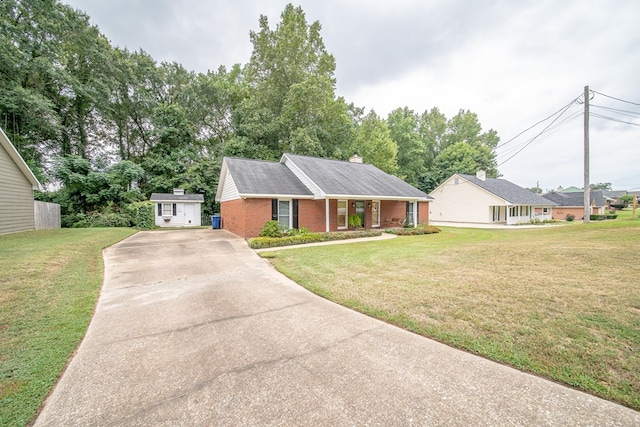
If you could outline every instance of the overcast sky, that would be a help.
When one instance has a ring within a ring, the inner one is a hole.
[[[336,59],[337,95],[384,117],[395,108],[406,106],[420,113],[436,106],[450,118],[463,108],[476,113],[484,130],[496,129],[503,143],[568,105],[567,111],[542,135],[525,147],[556,116],[497,150],[502,177],[526,188],[539,184],[542,189],[583,185],[583,104],[569,104],[583,93],[585,85],[598,92],[593,95],[591,111],[620,121],[591,117],[590,182],[612,182],[614,189],[640,189],[640,105],[625,103],[600,94],[640,104],[640,0],[540,0],[534,1],[500,0],[453,1],[399,0],[301,0],[291,3],[304,9],[308,23],[319,20],[326,48]],[[158,61],[177,61],[188,69],[200,72],[249,62],[251,50],[249,31],[257,31],[259,15],[266,15],[274,29],[287,1],[271,0],[62,0],[87,13],[113,45],[132,50],[144,49]]]

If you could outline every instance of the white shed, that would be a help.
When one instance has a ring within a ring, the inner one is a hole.
[[[155,225],[161,227],[186,227],[201,226],[201,206],[204,201],[203,195],[199,194],[184,194],[184,189],[174,189],[172,193],[152,193],[150,200],[155,203]]]

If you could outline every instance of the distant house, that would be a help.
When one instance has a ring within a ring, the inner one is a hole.
[[[362,163],[362,157],[354,156],[348,162],[284,153],[279,162],[224,157],[216,197],[221,207],[222,228],[246,238],[258,236],[265,223],[270,220],[279,221],[282,226],[288,228],[305,227],[314,232],[325,232],[349,229],[348,216],[357,215],[364,228],[396,227],[407,224],[428,223],[430,196],[396,177],[388,174],[372,165]]]
[[[0,127],[0,234],[4,234],[35,229],[34,210],[34,190],[42,190],[42,186],[8,138]]]
[[[512,225],[529,222],[533,220],[551,220],[554,202],[545,199],[526,189],[503,179],[486,178],[486,172],[480,171],[475,175],[455,174],[445,181],[429,194],[434,199],[431,205],[431,221],[437,221],[459,223],[500,224]]]
[[[584,214],[584,191],[567,193],[551,192],[544,195],[542,197],[552,202],[556,203],[557,207],[553,211],[553,217],[557,220],[565,220],[568,214],[572,215],[577,219],[583,218]],[[607,204],[607,199],[603,194],[602,190],[590,191],[590,207],[591,215],[602,215],[606,214]]]
[[[185,194],[183,189],[174,189],[172,193],[153,193],[150,198],[150,201],[155,203],[155,225],[161,227],[190,227],[201,226],[201,206],[204,201],[203,195],[199,194]]]

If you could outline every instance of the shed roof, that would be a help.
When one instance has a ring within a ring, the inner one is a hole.
[[[179,201],[183,202],[185,201],[189,202],[200,203],[204,202],[204,198],[202,194],[190,194],[178,195],[170,193],[152,193],[149,201],[156,202],[175,202]]]
[[[458,174],[458,175],[479,187],[499,197],[512,204],[517,205],[551,206],[555,204],[552,200],[546,199],[509,181],[502,179],[488,178],[482,180],[473,175]]]

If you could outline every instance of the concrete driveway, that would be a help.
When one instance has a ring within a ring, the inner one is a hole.
[[[117,426],[270,425],[305,426],[368,425],[392,426],[419,425],[441,426],[546,425],[640,426],[640,413],[591,396],[448,347],[343,308],[310,293],[276,272],[268,263],[257,256],[242,240],[222,230],[194,230],[141,232],[105,251],[106,270],[104,287],[94,317],[84,340],[36,422],[36,426]]]

